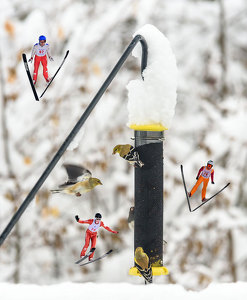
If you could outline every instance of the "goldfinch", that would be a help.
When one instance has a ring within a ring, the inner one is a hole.
[[[139,155],[137,151],[133,146],[129,144],[124,144],[126,145],[116,145],[113,149],[113,155],[117,153],[119,153],[120,157],[121,157],[126,160],[131,164],[135,166],[141,167],[144,165],[142,161],[140,160]]]
[[[70,164],[66,164],[62,165],[64,166],[68,175],[68,180],[63,184],[59,185],[59,189],[51,190],[52,193],[63,193],[77,196],[78,197],[85,193],[90,191],[95,187],[98,185],[102,185],[101,181],[97,178],[93,178],[91,172],[83,167],[81,166],[74,165]]]
[[[136,267],[140,273],[144,278],[146,282],[151,283],[152,283],[152,270],[149,259],[148,255],[145,253],[142,247],[137,247],[135,251],[135,256],[134,258]]]

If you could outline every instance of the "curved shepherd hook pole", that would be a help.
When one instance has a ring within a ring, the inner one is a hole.
[[[93,109],[96,105],[108,87],[126,60],[137,43],[140,42],[142,47],[141,75],[147,64],[148,48],[144,37],[140,35],[136,35],[129,45],[105,81],[89,105],[81,117],[63,143],[39,179],[25,199],[10,221],[2,233],[0,237],[0,247],[3,243],[30,203],[32,201],[46,179],[49,175],[66,150],[89,116]]]

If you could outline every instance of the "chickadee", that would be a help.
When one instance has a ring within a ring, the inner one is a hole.
[[[129,228],[133,230],[134,230],[134,217],[135,207],[130,207],[129,212],[128,221],[127,219],[129,227]]]
[[[97,178],[93,178],[91,172],[83,167],[81,166],[74,165],[70,164],[66,164],[62,165],[64,166],[68,175],[68,180],[63,184],[59,185],[58,189],[52,190],[50,191],[53,193],[63,193],[77,196],[78,197],[85,193],[90,191],[95,187],[98,185],[102,185],[101,181]]]
[[[152,274],[152,270],[149,259],[148,255],[145,253],[142,247],[137,247],[135,251],[135,256],[134,258],[136,267],[140,273],[148,283],[152,283],[152,279],[153,275]]]
[[[116,145],[113,149],[113,154],[119,153],[120,157],[121,157],[126,160],[131,164],[135,166],[142,167],[144,164],[140,159],[137,151],[133,146],[129,144],[124,144],[126,145]]]

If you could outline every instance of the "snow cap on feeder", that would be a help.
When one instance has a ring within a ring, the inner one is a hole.
[[[128,92],[128,101],[129,121],[127,125],[134,130],[157,131],[162,131],[170,128],[172,119],[174,115],[177,95],[177,71],[176,60],[168,40],[154,25],[147,24],[135,33],[134,36],[141,35],[145,38],[148,46],[148,53],[147,66],[143,72],[144,80],[140,79],[130,81],[127,86]],[[141,58],[141,47],[139,46],[134,49],[132,54],[136,57]]]

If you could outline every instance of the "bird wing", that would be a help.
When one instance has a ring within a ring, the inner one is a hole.
[[[149,264],[149,260],[147,255],[144,256],[140,258],[135,257],[135,262],[144,270],[148,268]]]
[[[126,145],[121,145],[121,147],[120,150],[121,148],[119,155],[120,153],[121,158],[122,157],[128,154],[133,147],[134,146],[132,146],[129,144],[124,144]]]
[[[89,170],[82,166],[70,164],[63,164],[64,168],[65,168],[68,175],[68,182],[71,183],[75,183],[79,181],[81,181],[77,179],[80,177],[86,177],[88,178],[92,176],[91,172]]]
[[[147,269],[149,265],[149,259],[148,255],[144,252],[142,247],[137,247],[135,251],[135,254],[134,258],[136,263],[140,266],[141,266],[142,269]]]
[[[147,282],[152,283],[152,270],[149,259],[148,255],[144,252],[142,248],[140,249],[143,251],[136,251],[134,259],[135,263],[135,265],[140,273],[144,278]]]
[[[75,183],[73,182],[67,181],[69,182],[66,182],[58,186],[59,189],[62,190],[65,188],[73,186]]]
[[[85,181],[92,177],[92,174],[89,170],[85,170],[85,173],[82,174],[82,176],[78,177],[78,181]]]
[[[90,171],[84,167],[82,166],[70,164],[63,164],[63,165],[66,170],[68,176],[68,180],[64,183],[58,186],[62,189],[65,188],[70,187],[77,183],[78,182],[83,181],[89,179],[92,175]]]

